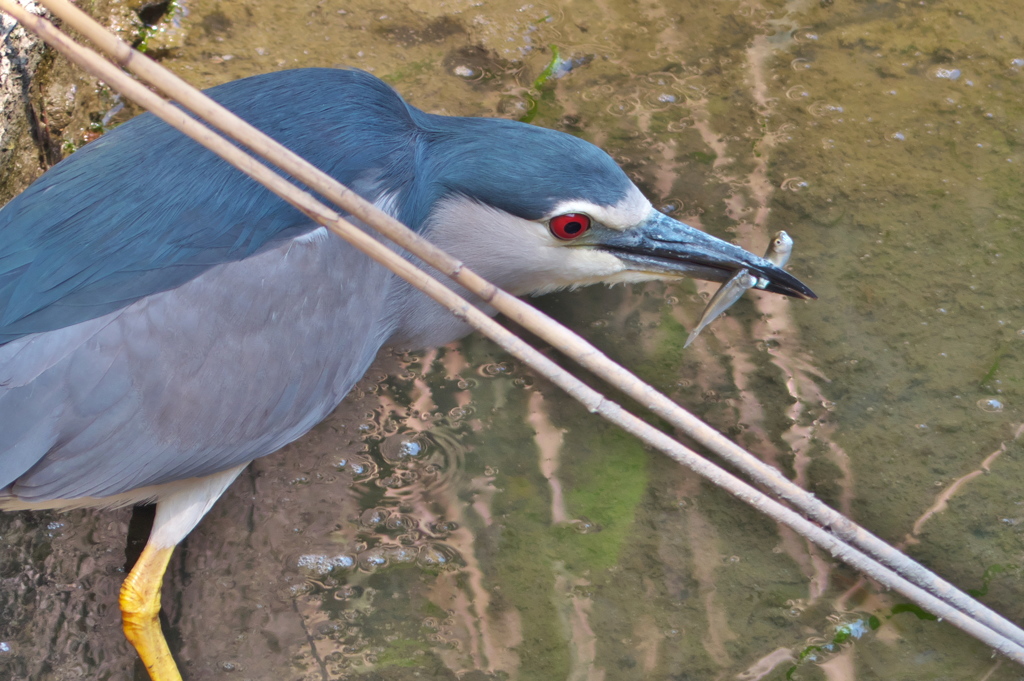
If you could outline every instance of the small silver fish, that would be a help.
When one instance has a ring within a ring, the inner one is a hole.
[[[690,345],[704,328],[731,306],[750,288],[764,288],[769,283],[765,280],[756,278],[745,268],[736,272],[714,295],[709,301],[698,324],[688,337],[683,349]],[[794,240],[784,231],[780,231],[774,235],[769,244],[764,257],[778,267],[784,267],[788,262],[792,253]]]
[[[779,231],[772,238],[766,250],[764,257],[770,262],[780,268],[784,268],[788,262],[792,253],[794,242],[792,238],[784,231]],[[763,289],[768,285],[768,281],[764,279],[759,279],[756,288]]]

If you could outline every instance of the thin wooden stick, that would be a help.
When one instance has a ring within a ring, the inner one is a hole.
[[[926,609],[1024,665],[1024,648],[889,570],[788,509],[720,469],[593,391],[444,286],[294,186],[152,93],[90,51],[75,45],[47,22],[28,13],[8,0],[0,0],[0,6],[87,70],[150,109],[167,122],[203,144],[304,212],[395,272],[496,341],[502,347],[559,385],[591,410],[602,415],[782,523],[796,531],[864,573],[897,590]],[[307,180],[280,161],[279,153],[297,160],[296,169],[306,162],[281,149],[265,152],[286,170],[324,194],[342,199],[339,204],[368,223],[377,221],[374,207],[329,178]],[[428,243],[429,248],[417,255],[465,285],[468,281],[479,287],[480,295],[493,304],[506,298],[522,303],[491,286]],[[698,420],[696,433],[704,429],[748,457],[744,451]],[[236,131],[241,124],[240,119],[223,118],[225,113],[218,112],[228,131]],[[129,50],[123,60],[134,66],[148,59]],[[587,353],[601,354],[580,339],[585,356],[578,360],[586,366]],[[626,373],[640,387],[669,402],[675,410],[676,405]],[[868,534],[834,511],[823,507],[856,529],[855,535]],[[772,469],[757,461],[803,495],[807,494]],[[971,599],[966,612],[976,611],[981,605]],[[67,5],[61,0],[44,0],[43,5]],[[416,235],[395,240],[415,245]],[[531,329],[527,317],[510,316]],[[404,230],[400,223],[381,213],[385,220]],[[211,101],[201,108],[218,107]],[[343,205],[351,201],[358,211]],[[647,406],[658,412],[656,402]],[[560,327],[560,333],[572,333]],[[429,259],[436,258],[441,267]]]

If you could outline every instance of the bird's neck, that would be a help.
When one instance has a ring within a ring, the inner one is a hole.
[[[395,330],[386,344],[401,350],[415,350],[445,345],[472,333],[473,327],[457,318],[446,308],[395,275],[390,291],[386,308],[394,311],[391,323]],[[472,301],[490,316],[497,314],[495,310],[430,267],[427,270],[461,295]]]

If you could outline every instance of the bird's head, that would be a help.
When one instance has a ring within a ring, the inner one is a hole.
[[[517,295],[534,294],[602,282],[613,283],[688,277],[724,282],[742,267],[766,282],[766,290],[800,298],[816,297],[808,287],[776,265],[737,246],[707,234],[657,211],[609,155],[591,144],[567,134],[511,121],[433,116],[414,111],[417,126],[415,180],[397,205],[402,206],[400,218],[420,228],[429,238],[487,278]]]

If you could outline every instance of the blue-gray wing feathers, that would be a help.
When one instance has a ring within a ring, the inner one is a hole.
[[[265,246],[314,228],[309,220],[274,195],[148,113],[135,118],[61,162],[0,211],[0,345],[30,333],[53,330],[105,314],[155,292],[173,289],[215,265],[244,259]],[[402,130],[412,130],[407,108],[398,95],[370,75],[357,71],[311,69],[255,77],[213,88],[209,94],[269,134],[287,140],[290,147],[345,183],[357,183],[366,172],[383,164],[403,143]],[[361,123],[353,130],[353,118]]]
[[[338,239],[295,238],[315,228],[303,215],[155,118],[145,115],[130,121],[62,162],[0,211],[0,508],[6,495],[26,501],[108,496],[145,486],[214,473],[274,451],[322,420],[361,376],[392,328],[381,315],[390,275]],[[260,76],[213,89],[214,97],[328,172],[373,198],[379,169],[404,148],[411,123],[404,102],[383,83],[362,72],[316,69]]]

